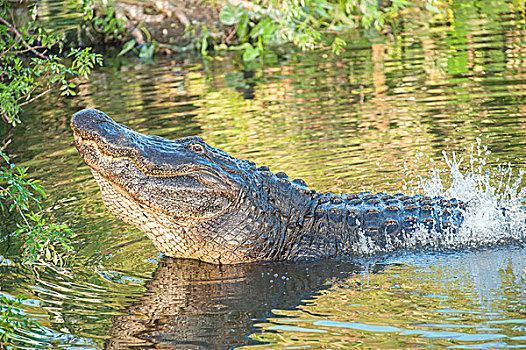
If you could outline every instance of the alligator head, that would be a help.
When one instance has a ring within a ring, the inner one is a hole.
[[[233,263],[272,259],[277,255],[283,255],[275,248],[286,244],[285,240],[281,238],[281,244],[275,244],[271,227],[280,226],[275,216],[269,217],[269,207],[264,205],[254,206],[253,202],[266,203],[260,199],[255,201],[254,196],[262,197],[254,187],[261,186],[260,175],[253,162],[237,159],[223,151],[208,145],[200,137],[189,137],[176,140],[168,140],[160,137],[144,135],[115,122],[104,113],[94,109],[86,109],[75,114],[71,121],[76,146],[81,156],[90,168],[101,190],[103,200],[108,209],[120,219],[137,227],[151,239],[158,250],[166,255],[175,257],[192,258],[214,263]]]

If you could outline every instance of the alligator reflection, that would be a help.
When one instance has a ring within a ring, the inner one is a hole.
[[[254,331],[254,324],[272,315],[272,309],[293,309],[306,298],[331,285],[327,281],[343,279],[364,270],[364,266],[356,263],[348,262],[322,262],[306,264],[286,264],[282,263],[233,265],[219,266],[191,260],[164,258],[160,263],[151,281],[146,284],[147,290],[144,296],[125,310],[125,315],[115,316],[110,333],[111,338],[106,345],[106,349],[153,348],[170,348],[185,349],[224,348],[256,342],[247,336]],[[373,271],[383,266],[378,264],[368,268]]]

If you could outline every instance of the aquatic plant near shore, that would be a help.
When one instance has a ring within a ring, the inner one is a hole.
[[[438,0],[428,0],[421,2],[411,2],[403,0],[395,0],[385,3],[374,1],[364,1],[348,0],[333,2],[322,0],[280,0],[258,1],[229,0],[224,6],[220,15],[221,22],[226,25],[235,26],[239,46],[244,49],[243,57],[244,61],[250,61],[261,55],[268,46],[274,44],[291,43],[303,50],[308,50],[318,48],[329,49],[337,56],[345,48],[349,33],[359,28],[380,33],[388,28],[394,32],[402,11],[407,8],[423,7],[426,12],[439,13],[441,5]]]
[[[2,218],[2,231],[8,232],[14,224],[18,227],[12,235],[20,237],[23,244],[23,262],[31,262],[38,260],[51,261],[55,264],[63,264],[62,252],[73,250],[70,240],[73,232],[66,225],[54,223],[46,220],[46,213],[41,206],[41,202],[46,194],[45,189],[40,184],[38,180],[30,178],[27,173],[27,168],[19,167],[12,163],[7,155],[0,151],[0,155],[6,164],[0,167],[0,214]]]
[[[108,1],[82,0],[85,31],[103,36],[101,41],[114,43],[121,47],[120,54],[132,52],[144,61],[150,59],[154,52],[182,52],[195,48],[203,57],[208,57],[210,50],[232,50],[241,52],[244,61],[251,61],[261,56],[263,52],[272,50],[272,46],[291,44],[303,50],[320,49],[329,49],[335,54],[341,53],[355,30],[362,30],[366,36],[371,38],[398,32],[401,23],[418,13],[427,18],[429,14],[443,13],[448,4],[440,0],[407,1],[403,0],[393,0],[388,2],[365,0],[342,0],[338,1],[316,0],[218,0],[205,2],[200,0],[186,1],[184,3],[159,1],[147,1],[132,4],[125,2],[112,0]],[[173,32],[172,27],[180,28],[180,32]]]

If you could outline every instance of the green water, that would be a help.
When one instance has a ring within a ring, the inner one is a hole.
[[[29,267],[19,263],[20,247],[3,237],[0,241],[0,293],[6,296],[27,295],[24,310],[47,329],[43,334],[19,331],[9,348],[140,349],[220,349],[238,346],[272,349],[411,348],[526,348],[526,250],[521,244],[509,243],[483,248],[400,253],[347,261],[304,264],[260,264],[222,267],[161,257],[140,231],[115,219],[103,206],[98,187],[74,147],[68,119],[79,109],[93,107],[103,110],[117,121],[140,131],[169,138],[199,135],[208,143],[240,157],[305,180],[318,191],[349,193],[365,190],[392,192],[420,192],[419,179],[439,169],[447,181],[451,172],[441,152],[458,153],[466,172],[489,176],[491,183],[498,185],[504,172],[515,179],[526,163],[526,26],[524,2],[454,2],[449,13],[436,16],[429,24],[406,25],[396,37],[371,42],[357,38],[339,58],[327,52],[298,53],[284,50],[247,65],[232,56],[205,62],[196,58],[157,59],[153,65],[132,60],[97,70],[89,82],[81,83],[75,99],[50,96],[25,111],[9,151],[18,163],[31,167],[33,174],[43,179],[51,197],[47,203],[56,219],[66,222],[74,229],[76,254],[61,268],[41,264]],[[488,224],[489,236],[509,238],[509,234]],[[484,164],[483,170],[469,170],[473,144],[475,165]],[[456,186],[453,195],[461,197],[471,190]],[[67,28],[73,19],[58,11]],[[517,221],[513,229],[525,230]]]

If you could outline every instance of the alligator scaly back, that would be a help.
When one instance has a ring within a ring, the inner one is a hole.
[[[435,197],[377,194],[366,192],[350,195],[321,194],[309,189],[305,181],[299,179],[291,180],[282,172],[272,173],[267,166],[256,167],[253,162],[236,158],[221,150],[208,145],[198,136],[172,140],[142,134],[115,122],[104,113],[91,108],[75,113],[71,122],[77,149],[90,168],[101,189],[103,201],[113,214],[143,231],[160,251],[168,256],[197,259],[220,264],[262,261],[331,258],[356,254],[367,254],[430,245],[456,233],[463,220],[464,204],[457,201]]]

